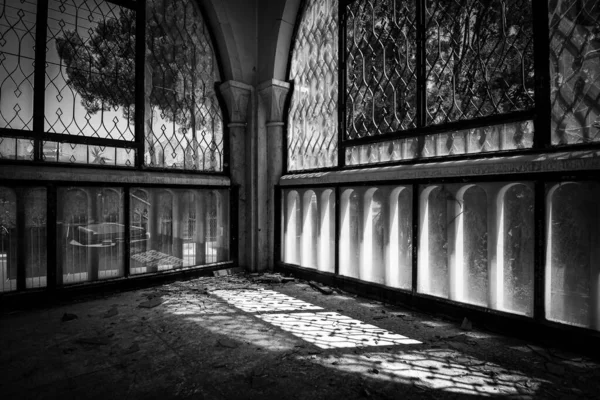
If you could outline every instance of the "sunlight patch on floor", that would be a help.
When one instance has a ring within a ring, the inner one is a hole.
[[[215,290],[212,293],[238,308],[246,312],[253,313],[267,312],[290,311],[317,310],[322,310],[323,308],[286,295],[272,290]]]
[[[259,318],[276,326],[323,349],[357,347],[420,344],[421,342],[377,327],[335,312],[320,312],[316,313],[302,313],[268,314],[257,315]]]
[[[440,349],[424,349],[389,353],[379,353],[373,352],[358,354],[333,354],[313,356],[306,359],[326,367],[346,372],[359,373],[374,379],[414,385],[425,390],[435,389],[453,393],[486,397],[502,395],[513,398],[530,398],[541,386],[549,381],[536,378],[532,378],[517,371],[508,370],[494,364],[452,350]]]

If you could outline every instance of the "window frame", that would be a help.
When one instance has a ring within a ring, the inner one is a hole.
[[[346,139],[346,105],[347,51],[346,46],[347,6],[361,0],[339,0],[338,77],[338,165],[334,167],[294,170],[290,171],[288,167],[288,128],[286,119],[283,152],[283,172],[290,175],[329,171],[353,170],[396,165],[412,165],[454,160],[472,160],[490,158],[498,158],[515,155],[557,153],[557,152],[600,149],[600,142],[579,143],[559,145],[551,143],[552,133],[551,129],[552,113],[550,71],[550,34],[548,1],[531,1],[533,24],[534,107],[527,110],[431,125],[426,125],[426,106],[425,87],[426,65],[424,47],[425,6],[429,0],[415,0],[417,11],[417,97],[416,128],[351,139]],[[442,133],[524,121],[532,121],[534,134],[533,144],[530,148],[509,150],[502,150],[478,153],[423,157],[422,152],[426,135]],[[407,138],[415,138],[418,142],[417,156],[412,159],[350,165],[346,164],[346,149],[357,146],[384,143]],[[290,75],[295,43],[308,0],[302,0],[299,8],[293,33],[287,67],[287,74]],[[289,112],[289,106],[285,113],[287,119]]]
[[[135,79],[135,96],[133,107],[136,112],[133,127],[134,139],[130,141],[126,140],[83,136],[74,134],[47,133],[44,128],[45,118],[46,68],[35,67],[33,75],[33,118],[31,130],[0,128],[0,139],[31,140],[33,145],[32,160],[24,160],[9,158],[0,158],[0,165],[30,165],[54,167],[63,167],[123,170],[136,170],[207,175],[229,175],[230,170],[229,133],[229,119],[224,100],[217,86],[222,82],[215,82],[215,92],[223,123],[222,165],[220,171],[193,170],[180,168],[147,166],[144,161],[146,134],[144,125],[145,95],[145,79]],[[43,157],[43,145],[45,141],[61,143],[115,148],[134,151],[134,161],[131,166],[45,161]],[[146,30],[146,0],[100,0],[136,12],[135,71],[136,76],[145,76]],[[45,66],[49,0],[37,0],[35,28],[35,43],[34,62],[36,66]],[[198,9],[206,26],[207,37],[214,55],[216,68],[220,77],[224,77],[221,59],[211,27],[205,10],[198,0],[191,0]]]

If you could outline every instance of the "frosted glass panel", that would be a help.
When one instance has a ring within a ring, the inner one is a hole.
[[[547,185],[547,213],[546,294],[546,315],[548,319],[574,325],[600,330],[600,206],[598,202],[600,195],[600,184],[596,182],[565,182]]]
[[[131,192],[130,207],[131,274],[138,274],[173,270],[200,265],[229,261],[229,199],[227,190],[198,190],[133,188]]]
[[[35,288],[47,286],[47,201],[46,188],[28,188],[23,191],[25,214],[25,240],[26,288]]]
[[[317,189],[287,190],[283,192],[283,201],[282,260],[286,263],[300,265],[304,267],[326,272],[334,272],[335,268],[335,193],[333,189],[327,188]]]
[[[58,189],[58,204],[57,229],[58,255],[60,260],[57,264],[60,272],[58,274],[63,284],[69,284],[113,278],[123,276],[124,269],[125,233],[123,206],[123,190],[118,188],[69,187]]]
[[[341,212],[340,253],[340,274],[369,282],[373,282],[396,288],[410,289],[412,285],[412,191],[410,187],[398,186],[383,186],[379,187],[348,187],[341,190]]]
[[[533,254],[534,248],[533,191],[530,183],[515,182],[511,183],[483,183],[428,185],[420,187],[420,233],[418,292],[499,310],[527,315],[533,315]]]

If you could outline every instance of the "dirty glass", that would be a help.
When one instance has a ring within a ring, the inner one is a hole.
[[[288,170],[292,171],[337,166],[338,119],[337,115],[338,97],[338,0],[308,0],[304,9],[293,46],[290,77],[295,82],[288,116],[287,159]]]
[[[287,190],[283,192],[282,250],[282,259],[285,263],[294,264],[309,268],[327,272],[335,272],[335,191],[331,188],[318,188],[320,189]]]
[[[228,190],[165,189],[132,188],[130,203],[130,231],[131,253],[130,268],[131,274],[140,274],[173,270],[200,265],[229,261],[229,205]]]
[[[552,117],[552,144],[559,145],[596,142],[600,139],[600,3],[596,0],[566,0],[549,2],[550,60]]]
[[[339,247],[340,257],[340,274],[369,282],[373,282],[396,288],[411,289],[412,285],[412,188],[401,186],[382,186],[378,187],[346,187],[341,189],[341,227]]]
[[[57,263],[59,283],[69,284],[121,277],[124,272],[125,232],[123,205],[123,192],[122,188],[88,187],[60,187],[58,191],[57,230],[57,254],[59,259]]]
[[[223,171],[223,120],[215,89],[215,83],[220,81],[216,60],[207,26],[195,1],[147,0],[145,82],[145,147],[144,164],[151,167],[204,171]]]
[[[420,214],[418,284],[418,292],[489,308],[531,316],[533,312],[533,275],[534,233],[533,190],[531,183],[519,182],[502,183],[483,183],[426,185],[420,188]]]

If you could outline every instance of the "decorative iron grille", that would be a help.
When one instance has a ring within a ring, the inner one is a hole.
[[[167,167],[181,169],[213,171],[221,171],[223,164],[223,120],[214,88],[214,84],[219,78],[214,52],[211,46],[207,27],[194,1],[148,0],[146,35],[147,48],[146,63],[146,132],[145,141],[146,147],[145,164],[152,167]]]
[[[48,10],[46,77],[45,130],[52,133],[86,136],[130,141],[134,140],[135,62],[135,11],[100,0],[49,0]]]
[[[347,7],[346,41],[347,55],[347,71],[346,110],[347,126],[346,137],[351,139],[408,129],[416,127],[416,20],[415,3],[392,0],[380,1],[357,1]]]
[[[569,0],[560,2],[550,2],[549,15],[550,41],[552,122],[552,144],[563,145],[567,144],[595,142],[600,141],[600,4],[595,0]]]
[[[513,115],[513,120],[527,120],[531,114],[514,117],[518,113],[533,111],[534,105],[534,66],[532,0],[487,0],[447,1],[417,0],[410,2],[390,0],[357,0],[345,6],[346,64],[346,130],[344,138],[349,146],[352,140],[387,134],[388,139],[397,141],[400,135],[423,136],[426,128],[486,117]],[[410,159],[417,155],[399,155],[398,146],[392,143],[383,159]]]
[[[530,109],[534,104],[533,25],[531,0],[475,0],[453,1],[428,1],[426,9],[425,50],[427,65],[427,124],[437,124]]]
[[[308,0],[300,21],[292,55],[290,78],[295,82],[288,118],[289,125],[287,142],[288,152],[288,170],[301,170],[337,166],[337,146],[338,136],[337,108],[338,92],[338,0]]]
[[[36,22],[36,1],[15,0],[0,0],[0,128],[4,128],[24,130],[31,130],[33,122],[33,95],[34,53]]]
[[[119,1],[95,0],[20,0],[16,1],[0,0],[0,149],[0,159],[24,160],[99,165],[168,168],[202,171],[223,171],[223,120],[215,91],[215,83],[220,80],[215,53],[211,44],[208,29],[194,0],[173,1],[169,0]]]

